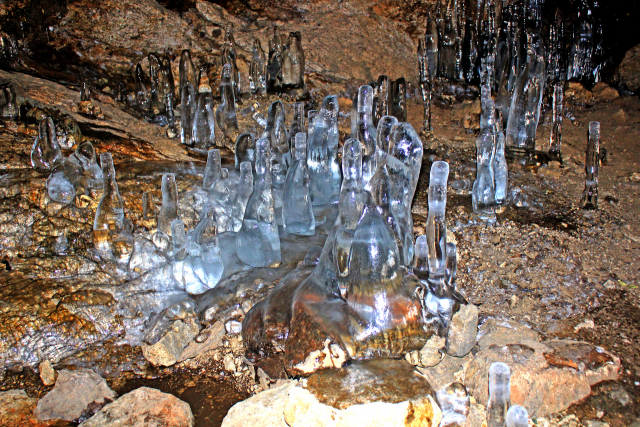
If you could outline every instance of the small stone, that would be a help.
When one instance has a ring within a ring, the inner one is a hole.
[[[225,323],[225,329],[227,333],[231,335],[235,335],[241,333],[242,331],[242,323],[239,322],[235,320],[231,320]]]
[[[49,386],[54,384],[56,380],[56,373],[53,367],[51,362],[49,360],[45,360],[39,364],[39,371],[40,377],[44,385]]]
[[[145,358],[151,363],[156,366],[171,366],[179,360],[183,351],[191,341],[200,332],[200,327],[196,319],[191,318],[177,320],[173,322],[162,337],[155,344],[151,345],[143,343],[141,347]]]
[[[424,367],[431,367],[437,365],[442,359],[442,355],[441,350],[445,347],[446,343],[446,338],[434,334],[427,342],[423,348],[418,352],[418,365]]]
[[[88,369],[81,369],[73,371],[64,369],[59,372],[54,388],[39,401],[34,413],[38,421],[55,420],[61,420],[73,422],[81,422],[92,415],[103,406],[116,398],[116,393],[110,389],[104,378],[93,371]]]
[[[595,97],[596,101],[601,102],[610,102],[620,97],[617,91],[609,86],[608,83],[600,82],[594,86],[592,91]]]
[[[236,368],[235,362],[233,354],[229,353],[228,353],[224,356],[223,361],[224,369],[227,371],[231,372],[235,372]]]
[[[601,421],[593,420],[586,420],[586,427],[609,427],[611,426],[607,423]]]
[[[462,357],[469,353],[476,343],[476,338],[478,330],[478,308],[471,303],[466,305],[462,305],[459,311],[453,315],[446,338],[447,346],[447,354],[457,357]]]
[[[122,427],[126,426],[147,427],[161,426],[166,427],[191,427],[196,423],[189,405],[171,394],[163,393],[158,390],[146,387],[141,387],[124,395],[114,402],[105,406],[91,418],[81,424],[80,427]]]

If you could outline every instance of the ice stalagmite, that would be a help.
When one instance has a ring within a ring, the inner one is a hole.
[[[431,108],[432,86],[432,78],[429,72],[427,53],[424,40],[420,38],[418,48],[419,70],[419,74],[420,88],[423,101],[423,108],[424,112],[423,121],[423,129],[428,132],[432,130],[431,123]]]
[[[135,97],[136,103],[143,111],[148,112],[151,106],[151,94],[150,85],[146,75],[141,65],[137,64],[135,71]]]
[[[196,99],[197,99],[195,113],[193,119],[192,140],[194,149],[204,152],[215,145],[215,119],[214,114],[213,99],[210,92],[206,92],[202,93],[198,93]]]
[[[350,250],[354,233],[363,211],[365,203],[369,196],[364,192],[362,182],[362,147],[357,139],[349,139],[343,144],[342,167],[343,178],[338,206],[339,210],[333,255],[339,277],[346,278],[348,273]],[[346,291],[347,286],[342,279],[341,291]]]
[[[495,192],[494,173],[492,165],[495,151],[496,138],[494,122],[495,118],[495,110],[493,100],[488,99],[486,110],[488,115],[487,126],[483,128],[476,139],[477,155],[477,175],[473,185],[472,196],[472,200],[474,216],[476,220],[485,221],[489,223],[495,223]]]
[[[312,204],[309,194],[309,175],[306,160],[306,135],[303,131],[296,134],[296,157],[295,161],[287,173],[283,194],[283,206],[282,210],[284,231],[291,234],[310,236],[315,234],[315,221]]]
[[[540,113],[545,81],[545,60],[541,37],[537,34],[528,33],[527,60],[525,68],[519,75],[513,90],[506,131],[506,148],[516,152],[528,151],[530,154],[535,148],[535,139]]]
[[[428,202],[429,210],[425,230],[427,238],[428,252],[429,280],[432,281],[443,280],[445,276],[446,258],[446,223],[445,219],[446,199],[446,192],[449,169],[448,163],[441,161],[437,161],[432,164],[430,175]]]
[[[188,82],[192,87],[195,91],[198,87],[198,84],[196,70],[193,64],[189,50],[183,50],[181,56],[179,66],[179,92],[182,94],[185,87]]]
[[[308,142],[307,155],[307,160],[310,177],[310,194],[314,205],[321,205],[337,202],[340,194],[341,174],[338,158],[338,150],[339,138],[337,122],[338,114],[338,101],[336,95],[331,95],[324,98],[321,110],[314,122],[313,133]]]
[[[407,119],[407,106],[406,104],[407,88],[405,77],[401,77],[396,79],[393,85],[390,85],[389,113],[388,114],[396,117],[401,122],[405,122]]]
[[[252,55],[249,72],[249,84],[251,93],[256,94],[256,93],[261,94],[266,90],[266,80],[267,74],[264,50],[263,50],[259,39],[253,38]]]
[[[589,125],[588,139],[586,151],[585,168],[586,175],[585,180],[585,187],[582,194],[581,205],[582,209],[596,209],[598,200],[598,179],[600,156],[600,123],[596,121],[591,121]]]
[[[178,193],[175,175],[171,173],[163,174],[162,181],[162,203],[160,211],[158,215],[158,230],[163,233],[169,235],[171,234],[171,222],[179,217],[178,204]]]
[[[507,412],[506,419],[506,427],[528,427],[529,423],[528,411],[521,406],[516,405],[509,408]]]
[[[373,107],[374,123],[377,127],[377,124],[382,117],[390,114],[389,111],[389,81],[387,75],[380,75],[378,78],[373,99]]]
[[[496,212],[500,213],[505,209],[508,185],[508,167],[505,155],[506,143],[504,133],[502,126],[502,114],[500,110],[496,110],[498,114],[495,122],[496,132],[496,142],[494,156],[492,162],[492,167],[494,174],[495,196]]]
[[[439,39],[436,21],[430,12],[427,19],[427,23],[425,37],[426,58],[429,74],[433,80],[438,77],[439,63],[438,65],[439,54],[438,50],[439,46]]]
[[[362,146],[362,164],[363,186],[365,189],[369,189],[369,181],[377,169],[376,134],[376,129],[373,124],[372,110],[373,94],[373,89],[368,85],[359,87],[357,103],[355,134],[352,133],[352,137],[357,138]]]
[[[414,246],[414,253],[413,270],[416,274],[421,273],[428,273],[429,270],[428,265],[428,246],[427,239],[426,235],[419,235],[416,239]]]
[[[214,224],[214,211],[212,205],[206,204],[203,209],[200,221],[191,234],[185,240],[183,248],[174,256],[173,271],[174,277],[190,295],[198,295],[216,286],[222,277],[224,267],[215,233],[213,239],[205,239],[203,236],[206,230]],[[181,240],[184,232],[182,228],[179,239]],[[181,224],[176,222],[177,227]]]
[[[275,101],[270,106],[268,112],[267,125],[265,131],[267,134],[270,142],[271,158],[271,170],[273,177],[273,185],[277,188],[283,189],[284,183],[288,167],[291,162],[291,155],[289,149],[289,144],[286,125],[285,124],[285,113],[284,106],[281,101]]]
[[[236,141],[235,150],[235,169],[239,170],[241,163],[248,161],[253,165],[255,165],[255,139],[251,133],[244,133],[239,135]]]
[[[384,162],[386,158],[390,151],[390,138],[393,127],[399,122],[396,118],[392,116],[383,116],[379,121],[376,130],[376,147],[378,159],[380,163]]]
[[[62,160],[63,158],[58,142],[54,123],[52,118],[48,117],[40,121],[38,135],[35,140],[31,152],[31,162],[33,167],[38,170],[49,170],[53,168],[55,164]]]
[[[228,139],[234,134],[233,133],[238,131],[238,127],[234,93],[231,78],[231,67],[229,64],[225,64],[222,71],[220,88],[221,102],[216,109],[215,115],[217,124]]]
[[[280,265],[281,259],[280,243],[275,214],[274,200],[272,190],[272,183],[270,157],[271,157],[269,139],[262,137],[256,143],[255,184],[253,192],[248,202],[242,226],[237,236],[237,255],[241,261],[254,267],[267,267]]]
[[[225,37],[222,50],[222,65],[229,64],[230,66],[230,72],[232,89],[234,97],[237,98],[240,92],[240,75],[236,64],[237,54],[236,45],[233,33],[233,23],[227,23],[225,33]]]
[[[196,95],[194,87],[188,80],[181,89],[181,129],[180,136],[182,145],[193,146],[193,120],[196,108]]]
[[[282,82],[284,87],[293,88],[304,88],[304,80],[305,58],[303,48],[302,50],[301,36],[300,32],[291,32],[289,36],[287,48],[285,52],[282,67]]]
[[[20,109],[18,104],[16,101],[16,95],[15,91],[12,86],[8,86],[3,88],[0,92],[0,117],[9,118],[17,118],[20,113]]]
[[[550,136],[549,156],[562,160],[561,153],[562,125],[563,118],[562,114],[563,106],[563,88],[564,82],[554,84],[554,89],[552,103],[552,126]]]
[[[282,67],[284,59],[284,46],[277,26],[274,26],[273,37],[269,42],[269,48],[267,68],[267,91],[271,93],[281,91],[282,89],[283,80]]]
[[[132,242],[129,242],[131,230],[131,222],[125,219],[122,199],[119,193],[112,157],[110,153],[104,153],[100,156],[103,178],[103,195],[97,207],[93,227],[93,241],[96,248],[102,256],[109,256],[114,255],[118,256],[120,260],[124,261],[132,248]]]
[[[289,144],[289,148],[291,155],[291,159],[294,160],[295,158],[295,140],[297,133],[302,132],[306,132],[305,124],[304,107],[304,102],[297,102],[293,104],[293,115],[291,123],[288,134]]]
[[[487,406],[488,427],[504,427],[506,421],[507,411],[510,401],[510,369],[506,364],[499,362],[495,362],[491,364],[489,371],[489,400]]]

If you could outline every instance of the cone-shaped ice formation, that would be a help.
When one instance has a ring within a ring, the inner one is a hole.
[[[104,253],[112,251],[112,240],[114,236],[122,232],[125,228],[125,220],[122,199],[119,193],[112,157],[110,153],[104,153],[100,156],[103,178],[103,192],[102,197],[97,207],[93,227],[93,236],[94,244],[98,250]]]
[[[300,32],[290,32],[288,42],[287,48],[285,52],[282,67],[282,82],[284,87],[295,88],[304,88],[304,79],[305,59],[301,41],[301,36]]]
[[[552,104],[552,126],[550,136],[549,156],[562,160],[561,153],[562,125],[563,117],[562,113],[563,107],[563,82],[554,85],[554,88]]]
[[[487,411],[488,427],[501,427],[505,426],[507,411],[510,401],[510,370],[508,366],[501,362],[495,362],[491,364],[489,371],[489,400],[487,406]]]
[[[430,178],[428,200],[429,210],[425,230],[427,238],[428,252],[429,277],[430,281],[443,280],[445,275],[446,259],[446,223],[445,219],[446,201],[446,192],[449,169],[448,163],[441,161],[437,161],[432,164],[430,174]]]
[[[308,142],[307,155],[307,160],[310,177],[310,194],[314,205],[321,205],[337,202],[340,194],[341,174],[337,156],[339,140],[337,121],[339,108],[337,96],[331,95],[325,98],[318,116],[314,121],[313,132]]]
[[[193,119],[193,124],[192,137],[193,147],[199,150],[205,151],[215,145],[215,119],[214,114],[213,99],[210,92],[198,93],[196,99],[197,99],[195,113]]]
[[[53,168],[55,164],[63,159],[60,147],[58,143],[54,122],[50,116],[40,121],[38,135],[35,140],[31,152],[31,163],[34,168],[40,170],[49,170]]]
[[[545,80],[545,66],[544,49],[539,35],[528,33],[527,62],[525,68],[519,76],[513,90],[506,131],[506,144],[508,149],[531,151],[535,149],[535,136],[539,119]]]
[[[493,100],[488,99],[486,108],[488,116],[487,121],[487,126],[483,128],[476,139],[477,153],[477,176],[473,186],[472,195],[472,201],[475,220],[485,221],[489,223],[495,223],[495,194],[494,173],[492,165],[495,151],[496,138],[494,122],[495,110]]]
[[[496,131],[496,142],[495,151],[492,163],[492,167],[494,174],[496,212],[499,213],[504,210],[506,201],[508,184],[508,168],[505,155],[506,143],[504,133],[502,127],[502,114],[500,110],[495,110],[499,113],[495,123]]]
[[[289,148],[291,155],[292,160],[296,159],[295,152],[295,140],[297,133],[302,132],[306,132],[305,123],[304,107],[304,103],[300,102],[293,103],[293,115],[291,124],[289,130],[288,134],[289,142]]]
[[[185,82],[185,85],[181,89],[181,129],[180,136],[182,145],[193,146],[193,125],[196,107],[196,95],[194,87],[190,82]]]
[[[229,138],[238,130],[237,118],[236,113],[235,100],[231,78],[231,67],[229,64],[225,64],[223,68],[220,87],[221,103],[217,108],[215,113],[216,121],[218,125],[226,137]]]
[[[179,66],[179,90],[181,95],[187,83],[190,83],[195,92],[198,85],[196,70],[191,59],[190,50],[183,50],[181,56]]]
[[[162,193],[162,203],[159,215],[158,216],[158,230],[168,235],[171,235],[171,222],[178,218],[179,218],[178,205],[178,193],[175,175],[171,173],[163,174],[161,187]]]
[[[296,136],[296,159],[287,173],[283,194],[283,206],[282,210],[284,231],[291,234],[310,236],[315,234],[315,221],[312,204],[309,194],[309,175],[306,160],[306,134],[300,131]]]
[[[266,90],[266,80],[267,74],[266,68],[265,55],[259,39],[254,38],[253,43],[249,74],[249,84],[251,93],[264,93]]]
[[[149,82],[145,73],[140,64],[137,64],[135,71],[135,97],[136,105],[145,112],[149,111],[151,105],[150,86]]]
[[[284,57],[284,47],[280,35],[278,27],[274,25],[274,34],[273,39],[269,40],[269,50],[267,68],[267,92],[278,92],[282,90],[283,79],[282,68]]]
[[[273,185],[277,188],[283,189],[283,187],[288,167],[292,159],[290,154],[288,137],[285,122],[285,114],[284,107],[281,101],[275,101],[270,106],[268,112],[267,125],[265,131],[268,136],[270,142],[271,158],[271,169],[273,177]]]
[[[586,178],[585,179],[585,187],[582,194],[581,205],[582,209],[596,209],[598,200],[598,179],[600,156],[600,123],[592,120],[589,124],[588,140],[586,152],[585,167]]]
[[[235,150],[235,168],[240,169],[241,163],[247,161],[251,163],[253,168],[255,164],[255,139],[251,133],[244,133],[239,135],[236,141]]]
[[[352,132],[352,137],[357,138],[362,146],[362,164],[363,186],[367,190],[369,187],[369,182],[371,178],[376,171],[378,166],[377,162],[376,139],[376,129],[373,124],[372,110],[373,94],[373,90],[370,85],[360,86],[358,94],[356,115],[355,132]]]
[[[270,143],[268,139],[263,137],[256,142],[256,160],[255,169],[256,173],[254,190],[248,202],[243,221],[242,227],[237,236],[237,255],[241,261],[254,267],[278,266],[281,261],[280,243],[277,224],[275,218],[275,209],[272,188]]]

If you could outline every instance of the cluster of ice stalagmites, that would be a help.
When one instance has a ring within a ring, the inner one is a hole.
[[[76,197],[88,193],[92,189],[100,189],[103,185],[103,173],[96,159],[96,153],[92,143],[88,141],[81,143],[73,153],[66,158],[62,153],[53,120],[49,116],[39,123],[39,130],[31,151],[31,163],[36,170],[51,172],[47,181],[47,190],[51,199],[58,202],[68,204],[72,203]]]
[[[425,36],[419,40],[418,50],[420,85],[424,102],[424,127],[430,131],[430,115],[431,87],[436,78],[440,78],[488,86],[503,117],[507,150],[519,155],[526,154],[525,159],[532,161],[531,152],[536,149],[535,139],[543,96],[547,87],[553,98],[554,124],[552,131],[549,150],[551,158],[561,161],[560,150],[562,102],[562,89],[567,79],[592,84],[600,81],[600,71],[605,60],[602,47],[602,27],[597,3],[591,6],[585,2],[579,3],[576,17],[562,17],[558,10],[554,16],[543,16],[543,2],[535,0],[520,1],[509,4],[501,1],[479,2],[477,8],[469,7],[459,0],[449,0],[444,6],[440,1],[428,16]],[[541,34],[544,28],[548,28],[545,46]]]

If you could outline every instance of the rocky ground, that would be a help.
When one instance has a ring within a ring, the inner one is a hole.
[[[39,114],[51,115],[57,123],[69,118],[99,152],[112,151],[126,217],[143,230],[141,196],[143,191],[159,190],[162,173],[176,172],[181,195],[200,181],[204,160],[188,153],[160,127],[145,120],[141,113],[114,99],[118,83],[130,84],[132,68],[150,52],[168,53],[177,78],[180,50],[190,48],[197,66],[205,69],[215,96],[219,82],[222,30],[227,21],[235,23],[240,73],[246,77],[252,37],[260,37],[264,48],[273,24],[302,32],[307,62],[306,91],[256,98],[264,115],[271,101],[282,98],[290,121],[291,103],[301,99],[315,108],[327,93],[340,96],[342,141],[349,130],[350,98],[357,86],[376,79],[380,73],[416,82],[416,41],[423,11],[418,4],[412,12],[390,1],[376,6],[364,1],[300,5],[283,2],[280,8],[256,1],[243,8],[231,1],[223,7],[200,0],[174,11],[154,2],[23,1],[0,4],[0,21],[3,33],[1,82],[15,87],[24,115],[20,121],[3,121],[0,135],[0,390],[25,390],[26,394],[0,395],[19,406],[24,413],[13,425],[27,425],[38,401],[53,389],[52,366],[59,375],[65,368],[89,368],[101,375],[119,397],[144,385],[170,393],[189,403],[196,425],[218,425],[232,404],[270,386],[287,387],[277,360],[256,367],[243,358],[243,347],[236,323],[304,256],[288,251],[281,270],[270,272],[244,272],[185,308],[181,332],[196,324],[185,340],[185,348],[173,349],[172,367],[155,366],[143,356],[141,332],[152,314],[181,295],[176,289],[150,289],[147,282],[94,255],[90,233],[99,193],[87,194],[68,207],[51,201],[46,194],[46,175],[33,171],[29,160]],[[589,88],[573,83],[566,87],[562,166],[556,162],[529,167],[509,164],[510,202],[494,228],[471,223],[471,196],[463,181],[475,179],[474,143],[479,124],[479,101],[472,96],[454,98],[441,83],[433,114],[433,133],[421,133],[425,149],[421,176],[413,210],[416,234],[423,232],[427,213],[428,171],[433,160],[447,160],[451,166],[446,223],[458,246],[458,290],[479,309],[480,323],[496,318],[514,320],[535,330],[535,342],[562,339],[580,340],[605,349],[620,360],[619,376],[592,386],[589,395],[555,414],[535,419],[538,425],[636,426],[640,417],[640,267],[640,149],[640,100],[626,89],[618,91],[620,80]],[[584,183],[584,155],[588,124],[595,119],[602,124],[601,146],[607,150],[606,162],[600,167],[598,211],[583,211],[578,206]],[[626,56],[618,74],[630,90],[637,90],[637,48]],[[537,149],[546,150],[551,125],[549,108],[544,108],[538,129]],[[421,130],[422,107],[414,87],[410,92],[408,121]],[[257,128],[255,122],[241,110],[255,101],[247,96],[239,105],[241,129]],[[79,82],[88,81],[92,88],[91,111],[80,103]],[[231,158],[230,143],[217,135],[227,163]],[[197,219],[194,213],[184,210],[188,227]],[[88,418],[86,414],[66,420],[74,424]],[[313,244],[322,244],[322,234]]]

